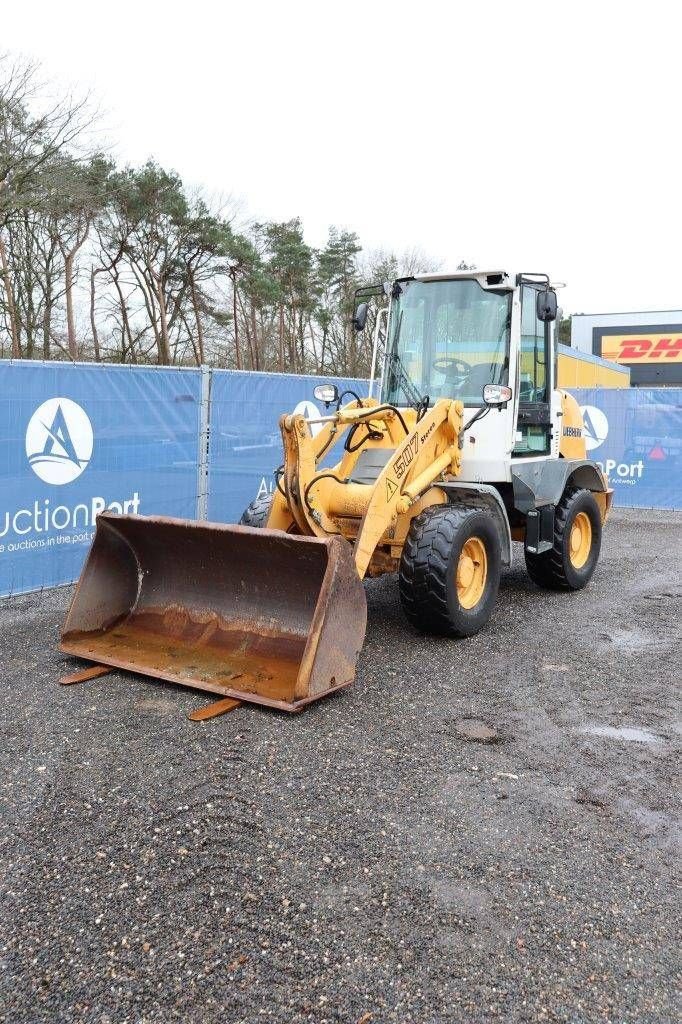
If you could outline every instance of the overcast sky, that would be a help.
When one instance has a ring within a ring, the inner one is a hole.
[[[502,3],[301,0],[245,2],[122,0],[104,4],[74,0],[31,0],[1,4],[0,48],[40,60],[48,77],[81,91],[91,89],[104,113],[103,123],[120,161],[141,162],[150,156],[178,171],[187,183],[242,197],[249,215],[280,220],[301,215],[309,243],[323,245],[330,223],[357,231],[366,247],[404,249],[417,244],[450,270],[462,259],[480,266],[546,272],[568,285],[559,298],[566,312],[682,308],[680,17],[678,4],[657,1]]]

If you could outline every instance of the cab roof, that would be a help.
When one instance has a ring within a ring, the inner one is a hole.
[[[507,289],[513,289],[516,281],[516,274],[501,269],[481,270],[475,270],[429,273],[413,275],[412,279],[425,282],[432,281],[440,281],[456,279],[474,279],[484,288]]]

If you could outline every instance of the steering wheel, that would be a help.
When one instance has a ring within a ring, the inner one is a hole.
[[[452,356],[445,356],[437,358],[433,362],[433,368],[439,371],[447,374],[450,369],[454,369],[455,374],[462,377],[468,377],[472,368],[470,364],[463,360]]]

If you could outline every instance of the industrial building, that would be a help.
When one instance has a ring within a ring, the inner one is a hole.
[[[573,314],[571,321],[571,348],[629,368],[631,387],[649,387],[682,386],[682,310],[586,314]]]
[[[584,352],[568,346],[557,344],[557,385],[562,388],[628,388],[630,384],[630,368],[606,360],[589,352]]]

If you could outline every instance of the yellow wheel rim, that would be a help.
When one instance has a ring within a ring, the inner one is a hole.
[[[487,575],[487,559],[485,545],[479,537],[471,537],[465,543],[461,551],[457,567],[456,577],[457,593],[460,606],[465,609],[471,609],[477,605],[484,591]]]
[[[592,528],[589,516],[584,512],[579,512],[576,516],[571,527],[569,542],[570,546],[569,555],[572,566],[577,569],[582,568],[585,564],[590,554],[592,543]]]

